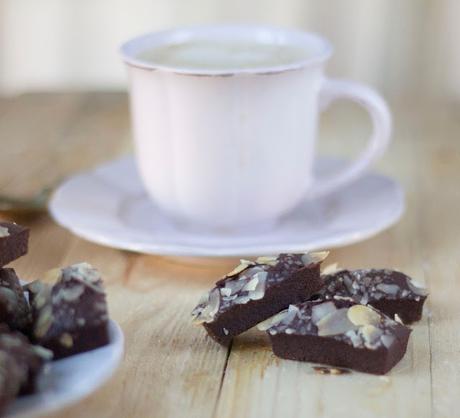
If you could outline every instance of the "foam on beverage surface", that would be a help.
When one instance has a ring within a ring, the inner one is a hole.
[[[259,68],[287,65],[307,59],[313,55],[313,51],[309,51],[307,48],[289,44],[267,43],[252,41],[193,40],[188,42],[167,44],[146,50],[139,54],[138,58],[151,63],[172,67],[196,69],[223,70]]]

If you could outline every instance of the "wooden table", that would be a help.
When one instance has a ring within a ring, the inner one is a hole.
[[[86,400],[59,413],[55,417],[282,417],[438,417],[458,415],[458,398],[460,391],[460,323],[460,259],[459,255],[460,167],[460,107],[446,104],[424,104],[414,100],[392,102],[395,119],[394,143],[378,168],[403,182],[407,192],[407,211],[399,224],[369,241],[332,251],[331,261],[347,267],[387,266],[400,269],[427,283],[431,293],[424,318],[414,329],[405,358],[388,376],[383,378],[356,373],[338,376],[316,375],[310,365],[280,360],[274,357],[264,336],[252,331],[236,340],[229,351],[212,342],[201,329],[191,326],[189,314],[201,293],[230,268],[234,260],[200,260],[141,255],[99,246],[78,238],[57,226],[46,215],[15,219],[32,227],[30,253],[14,265],[25,280],[35,278],[54,266],[87,260],[102,271],[106,282],[111,315],[123,328],[126,338],[126,351],[122,365],[112,380]],[[129,150],[129,122],[126,96],[122,94],[64,94],[34,94],[0,100],[0,134],[2,149],[0,156],[0,185],[2,193],[28,195],[68,174]],[[369,127],[363,114],[355,109],[338,105],[322,122],[323,151],[338,147],[349,153],[358,148]]]

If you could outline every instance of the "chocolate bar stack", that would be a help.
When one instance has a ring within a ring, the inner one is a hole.
[[[317,363],[339,368],[346,368],[374,374],[385,374],[395,366],[405,354],[411,329],[406,325],[421,319],[423,306],[428,294],[425,288],[403,273],[387,269],[338,270],[328,274],[320,275],[320,267],[328,252],[302,254],[281,254],[276,257],[260,257],[253,261],[244,260],[231,272],[218,281],[215,286],[201,300],[192,313],[194,323],[203,325],[210,336],[220,344],[229,345],[234,337],[256,325],[259,329],[268,333],[275,355],[287,359]]]
[[[27,253],[28,247],[29,229],[13,223],[0,222],[0,414],[17,395],[33,393],[36,389],[38,375],[45,363],[52,358],[52,353],[41,347],[32,344],[27,336],[29,335],[32,327],[32,319],[29,304],[14,269],[3,267]]]
[[[14,223],[0,222],[0,415],[17,396],[35,393],[38,389],[38,378],[47,362],[83,352],[109,343],[107,306],[101,276],[89,263],[79,263],[63,269],[56,269],[47,274],[47,281],[34,281],[22,287],[15,269],[3,267],[28,252],[29,229]]]

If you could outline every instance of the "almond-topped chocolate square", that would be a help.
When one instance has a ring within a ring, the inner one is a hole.
[[[423,305],[428,295],[427,289],[422,286],[403,273],[388,269],[361,269],[357,270],[342,270],[323,276],[324,284],[317,297],[322,300],[347,298],[357,303],[370,305],[393,318],[396,313],[405,324],[420,320],[422,315]]]
[[[30,310],[18,277],[13,268],[0,268],[0,323],[7,324],[11,330],[19,330],[26,333],[30,331],[29,327],[31,326],[31,317]]]
[[[286,310],[258,325],[258,329],[267,331],[272,344],[273,352],[279,357],[292,360],[313,362],[336,367],[341,367],[374,374],[385,374],[395,366],[404,355],[411,330],[407,327],[395,321],[373,308],[368,306],[356,304],[346,300],[332,300],[328,301],[309,301],[296,305],[292,305]]]
[[[34,322],[33,327],[33,337],[35,342],[53,351],[55,359],[58,359],[90,350],[108,344],[109,340],[108,329],[108,315],[106,297],[101,277],[98,271],[87,263],[78,263],[62,269],[53,270],[48,276],[56,276],[52,286],[47,283],[38,281],[30,283],[26,286],[31,303]],[[48,277],[49,281],[53,281],[52,277]]]
[[[9,222],[0,222],[0,267],[2,267],[27,253],[28,249],[29,229],[15,223]]]
[[[216,284],[201,300],[192,313],[194,323],[203,324],[209,335],[222,345],[228,345],[234,337],[249,329],[285,308],[290,304],[298,303],[307,299],[320,289],[322,283],[320,277],[320,264],[327,256],[327,251],[302,254],[281,254],[276,257],[260,257],[253,261],[243,260],[235,269],[220,280]]]

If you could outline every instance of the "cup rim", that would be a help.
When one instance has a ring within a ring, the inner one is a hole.
[[[326,61],[333,54],[333,47],[327,39],[316,33],[267,25],[241,24],[224,25],[201,25],[182,27],[146,33],[124,42],[119,49],[122,60],[129,66],[135,67],[151,71],[160,70],[180,74],[202,76],[230,76],[248,74],[274,74],[282,72],[302,69],[320,64]],[[166,65],[145,60],[137,57],[142,51],[156,45],[168,43],[179,43],[194,38],[208,38],[213,39],[217,35],[232,34],[240,37],[249,36],[255,37],[262,42],[271,42],[276,41],[282,43],[294,44],[313,45],[316,50],[314,54],[304,59],[300,59],[291,63],[282,65],[253,67],[249,68],[221,69],[192,68]]]

